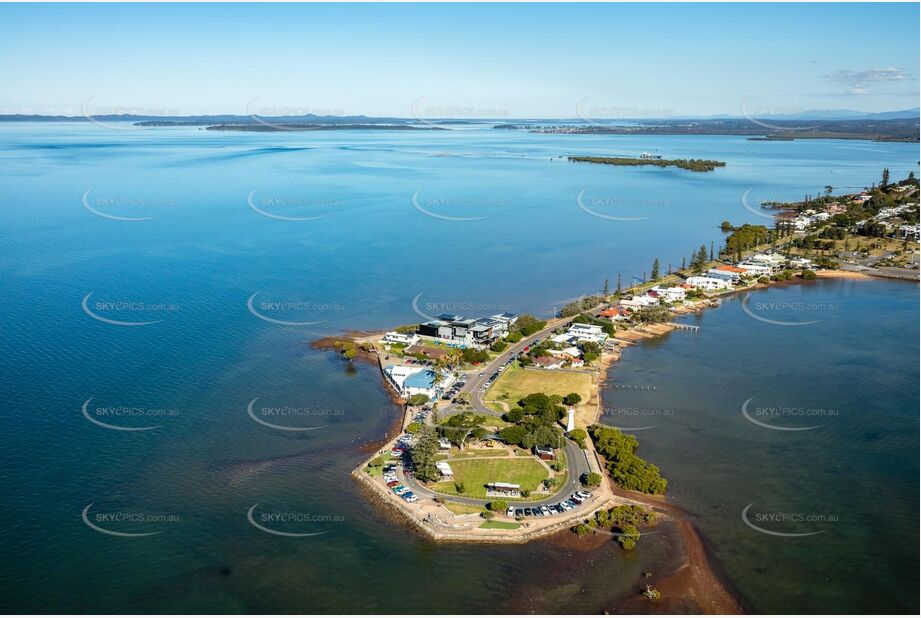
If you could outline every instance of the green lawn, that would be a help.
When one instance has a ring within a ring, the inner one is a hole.
[[[502,412],[502,407],[493,401],[501,400],[513,407],[520,399],[529,394],[539,392],[549,395],[555,394],[562,396],[575,392],[581,395],[583,403],[589,401],[592,395],[592,376],[586,373],[563,370],[528,370],[520,368],[516,363],[507,368],[483,397],[489,406],[498,412]]]
[[[484,529],[502,529],[511,530],[518,529],[522,525],[516,522],[492,521],[487,521],[480,525],[479,528]]]
[[[469,505],[452,502],[446,502],[444,505],[448,510],[457,515],[461,515],[479,513],[483,512],[483,507]]]
[[[534,491],[548,475],[547,470],[535,459],[530,457],[502,459],[497,458],[483,459],[450,459],[449,463],[454,473],[454,481],[443,481],[435,484],[434,491],[458,495],[454,483],[463,482],[465,486],[464,496],[479,498],[486,498],[486,483],[494,482],[518,483],[523,490]]]

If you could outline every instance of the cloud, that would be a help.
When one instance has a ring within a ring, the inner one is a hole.
[[[858,96],[871,94],[869,87],[872,84],[884,82],[902,82],[913,81],[911,75],[904,69],[890,66],[886,68],[876,68],[858,71],[843,69],[835,71],[824,76],[828,80],[842,84],[847,88],[842,94]]]

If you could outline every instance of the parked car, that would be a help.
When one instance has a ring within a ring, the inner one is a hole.
[[[544,516],[548,516],[551,514],[550,509],[546,506],[541,506],[540,509],[542,513]]]
[[[524,510],[522,509],[515,509],[514,513],[515,515],[515,517],[523,517],[524,515]]]
[[[506,516],[511,518],[515,516],[515,511],[514,507],[509,506],[506,513]]]
[[[528,507],[527,506],[524,510],[524,515],[527,516],[532,516],[533,514],[532,509]]]

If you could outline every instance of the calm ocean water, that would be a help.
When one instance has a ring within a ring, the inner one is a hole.
[[[647,272],[654,257],[677,266],[700,243],[720,242],[719,221],[761,221],[741,200],[790,199],[834,186],[861,186],[876,181],[883,166],[900,178],[917,165],[915,145],[854,142],[754,142],[732,137],[549,136],[500,131],[226,134],[194,129],[118,130],[78,123],[0,125],[0,287],[2,291],[4,431],[0,436],[3,564],[0,568],[2,610],[40,612],[482,612],[489,611],[596,612],[633,588],[643,571],[666,572],[679,542],[669,533],[647,537],[632,556],[608,546],[588,551],[553,540],[517,547],[440,547],[422,540],[369,504],[347,474],[363,457],[361,446],[382,437],[397,415],[369,366],[348,373],[338,360],[308,348],[308,341],[349,328],[369,329],[416,321],[419,312],[485,314],[506,310],[549,314],[564,301]],[[611,376],[660,385],[654,393],[617,390],[605,403],[675,409],[656,429],[638,432],[644,451],[672,481],[674,499],[693,510],[726,573],[755,610],[916,609],[918,594],[901,586],[917,574],[917,484],[917,286],[875,281],[822,283],[766,292],[796,302],[838,303],[818,325],[772,329],[740,311],[733,302],[704,316],[700,335],[674,334],[655,351],[632,349]],[[727,168],[708,174],[570,164],[558,158],[570,154],[634,154],[644,151],[728,161]],[[738,513],[751,502],[760,510],[840,514],[819,536],[769,537],[744,526]],[[744,421],[738,407],[750,396],[752,406],[831,407],[841,412],[815,431],[779,433]],[[259,425],[246,415],[248,402],[282,409],[276,423],[317,430],[291,433]],[[324,533],[302,539],[269,535],[249,525],[246,512],[254,505],[282,531]],[[114,536],[91,530],[86,521],[112,531],[150,536]],[[92,419],[136,432],[107,429],[84,418],[82,407]]]

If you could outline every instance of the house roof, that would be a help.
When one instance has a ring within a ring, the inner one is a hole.
[[[407,354],[423,354],[429,358],[436,359],[444,357],[448,355],[448,351],[443,349],[415,344],[405,349]]]
[[[716,268],[714,270],[724,271],[727,272],[744,273],[745,269],[727,265],[723,265]]]
[[[563,363],[560,359],[546,356],[542,356],[534,359],[535,363],[545,366],[550,366]]]

